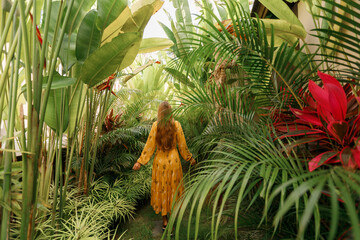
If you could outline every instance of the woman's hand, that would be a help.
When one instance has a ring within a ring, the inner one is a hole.
[[[196,164],[196,161],[193,157],[190,161],[191,166],[192,166]]]
[[[140,169],[141,165],[139,162],[136,162],[133,167],[133,171],[134,170],[136,171]]]

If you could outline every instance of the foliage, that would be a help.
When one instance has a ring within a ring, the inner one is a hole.
[[[302,163],[302,159],[296,156],[283,155],[282,151],[285,147],[279,148],[272,141],[266,126],[252,128],[241,124],[231,138],[224,136],[216,149],[210,152],[208,159],[202,162],[197,171],[192,174],[184,197],[174,210],[170,222],[170,227],[176,226],[175,236],[178,237],[182,229],[180,224],[183,219],[186,210],[190,211],[189,220],[196,218],[193,228],[188,227],[188,233],[193,232],[193,237],[197,235],[200,214],[206,206],[212,206],[212,218],[211,239],[217,239],[220,229],[219,225],[223,220],[225,212],[234,218],[233,230],[236,237],[238,233],[239,224],[243,224],[240,219],[240,207],[244,211],[258,202],[262,203],[265,211],[261,222],[264,224],[273,222],[275,227],[274,231],[275,236],[281,238],[285,233],[280,225],[285,225],[295,221],[295,216],[298,216],[299,226],[294,225],[290,228],[294,235],[299,237],[338,236],[351,227],[358,228],[356,219],[358,218],[354,202],[360,184],[357,174],[338,168],[323,170],[318,172],[308,173]],[[338,225],[340,229],[328,232],[326,228],[333,229],[329,226]],[[327,219],[331,209],[333,216]],[[341,214],[343,220],[339,223]],[[230,205],[233,200],[236,204]],[[304,236],[306,228],[308,233]],[[339,197],[342,202],[337,202]]]
[[[359,97],[357,97],[360,91],[355,91],[353,85],[347,84],[343,87],[334,77],[320,72],[318,74],[322,80],[324,88],[317,86],[311,79],[309,82],[309,90],[313,98],[307,96],[307,106],[302,110],[291,108],[291,112],[298,118],[292,122],[279,122],[275,125],[277,130],[282,129],[285,133],[279,138],[290,137],[299,138],[289,145],[288,152],[293,148],[303,144],[307,144],[307,149],[318,155],[309,161],[309,170],[312,171],[321,166],[327,164],[332,164],[340,162],[345,167],[351,169],[360,168],[359,134],[360,128],[359,122],[360,118],[359,111]]]
[[[126,126],[118,128],[103,135],[99,140],[97,149],[98,151],[97,160],[95,164],[95,168],[96,176],[100,177],[104,175],[108,175],[119,176],[124,172],[129,170],[133,165],[139,157],[144,146],[151,126],[147,125],[139,125],[134,127],[126,127]]]
[[[52,228],[61,230],[61,222],[64,212],[70,181],[76,181],[77,187],[87,194],[94,178],[94,166],[97,152],[96,148],[101,130],[101,125],[108,111],[101,106],[106,106],[112,89],[106,85],[109,92],[95,92],[94,86],[100,83],[115,72],[120,75],[119,71],[130,65],[141,48],[146,48],[147,52],[168,47],[169,43],[165,41],[159,44],[149,38],[141,47],[143,31],[151,16],[161,7],[163,2],[159,0],[144,1],[139,0],[130,6],[123,0],[85,1],[81,0],[59,1],[44,0],[38,1],[12,0],[1,6],[0,16],[0,62],[2,63],[0,71],[0,117],[1,127],[6,120],[6,137],[1,140],[5,155],[0,157],[0,167],[4,169],[1,192],[1,238],[6,239],[13,226],[14,213],[18,214],[18,204],[9,207],[16,197],[15,202],[21,204],[21,222],[19,235],[21,239],[31,239],[37,234],[35,229],[44,219],[35,222],[40,204],[48,207],[50,187],[55,186],[50,221]],[[14,153],[21,154],[22,171],[15,173],[19,175],[13,178],[10,173],[17,160]],[[12,194],[14,183],[19,189],[20,196]],[[67,144],[66,152],[62,152],[63,147]]]
[[[134,209],[134,204],[127,200],[121,196],[113,196],[113,198],[105,198],[99,202],[91,195],[88,197],[84,195],[74,186],[69,186],[66,204],[62,212],[63,215],[61,224],[62,228],[54,228],[51,223],[51,205],[47,206],[42,206],[38,212],[36,219],[39,223],[36,227],[35,239],[47,239],[51,237],[58,239],[92,238],[97,239],[115,239],[116,230],[111,229],[113,221],[119,218],[130,217],[132,216]],[[15,239],[19,237],[20,234],[19,227],[14,227],[11,232],[11,238]],[[50,204],[53,204],[54,188],[52,185],[51,190]],[[21,219],[17,217],[14,220],[14,226],[21,224]],[[57,215],[62,213],[56,211]]]
[[[317,70],[335,73],[340,82],[347,82],[353,86],[352,92],[347,86],[345,92],[356,97],[359,77],[358,54],[353,51],[359,47],[352,33],[359,34],[358,27],[351,18],[336,11],[352,12],[358,17],[354,10],[360,7],[357,3],[345,0],[346,4],[340,4],[326,0],[326,7],[318,6],[322,15],[313,15],[316,21],[320,19],[328,24],[326,28],[318,28],[312,33],[321,40],[317,50],[310,52],[309,46],[305,42],[298,43],[284,39],[283,43],[277,44],[275,37],[278,26],[269,24],[262,20],[250,18],[234,1],[225,1],[226,11],[232,20],[223,22],[213,16],[215,24],[207,18],[202,18],[204,25],[195,27],[200,30],[193,33],[186,43],[173,48],[183,49],[187,53],[179,56],[168,66],[170,74],[182,84],[190,81],[197,87],[182,91],[181,106],[178,111],[199,112],[206,118],[207,126],[189,147],[196,149],[205,158],[196,169],[184,178],[188,180],[184,196],[174,208],[170,221],[169,229],[175,228],[174,233],[177,240],[184,229],[181,225],[185,218],[195,219],[195,223],[187,226],[187,239],[199,237],[200,214],[208,206],[212,206],[210,239],[218,239],[221,229],[220,224],[226,216],[232,216],[233,222],[234,239],[239,239],[240,217],[241,211],[255,205],[262,205],[263,215],[258,227],[264,227],[268,230],[267,236],[277,238],[319,239],[354,238],[360,237],[358,201],[360,183],[357,169],[350,170],[337,166],[331,166],[311,172],[307,171],[306,151],[295,152],[288,148],[291,140],[279,138],[273,141],[273,133],[265,126],[272,122],[269,118],[294,120],[292,116],[285,115],[284,108],[299,109],[305,110],[308,79],[315,79]],[[345,116],[346,112],[343,95],[339,90],[334,96],[343,96],[330,101],[335,104],[337,100],[343,102],[337,109],[345,109],[344,118],[338,119],[351,125],[349,118],[357,119],[358,113],[354,112],[354,116]],[[333,138],[334,148],[338,143],[333,135],[326,138]],[[348,105],[359,106],[353,99]],[[337,82],[332,89],[341,90]],[[326,122],[321,122],[327,127],[323,131],[329,131]],[[323,95],[327,91],[325,86],[321,91]],[[314,111],[313,115],[318,117],[319,111]],[[319,94],[321,87],[314,86]],[[340,29],[345,29],[344,34],[340,33]],[[354,142],[349,145],[355,147]],[[340,143],[338,151],[342,148]]]
[[[121,115],[117,114],[116,116],[113,116],[113,109],[111,109],[109,114],[105,117],[105,120],[103,126],[103,132],[108,132],[117,128],[120,127],[121,124],[120,119]]]

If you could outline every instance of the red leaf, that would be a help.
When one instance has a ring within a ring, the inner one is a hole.
[[[328,74],[320,72],[321,71],[318,71],[318,75],[321,79],[325,86],[325,84],[333,84],[337,86],[338,87],[342,88],[342,86],[336,78]]]
[[[329,100],[329,105],[330,111],[335,119],[340,121],[341,120],[345,120],[345,118],[347,110],[347,100],[346,95],[342,87],[338,87],[337,85],[331,84],[325,84],[325,88],[328,92]]]
[[[305,97],[307,103],[309,104],[309,108],[315,110],[316,108],[316,103],[312,97],[308,95],[306,95],[306,99]]]
[[[333,121],[328,125],[327,129],[331,135],[335,137],[338,141],[338,142],[342,144],[344,142],[344,138],[348,130],[348,123],[344,121]]]
[[[322,119],[326,121],[328,123],[333,122],[331,121],[335,121],[335,120],[331,113],[327,110],[322,107],[323,106],[318,105],[317,110],[318,116]]]
[[[314,158],[308,163],[309,169],[310,172],[314,170],[322,165],[327,163],[336,156],[338,155],[338,152],[332,151],[329,151],[322,153],[318,155]]]
[[[301,110],[295,109],[290,107],[290,109],[294,114],[296,116],[301,119],[314,125],[321,126],[323,125],[318,117],[317,113],[312,111]]]
[[[330,110],[329,107],[329,96],[328,91],[320,87],[311,80],[309,80],[309,84],[308,87],[314,99],[316,100],[318,106],[319,105],[326,110]]]

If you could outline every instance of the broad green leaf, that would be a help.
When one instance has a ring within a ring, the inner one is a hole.
[[[68,77],[62,76],[54,76],[53,79],[51,86],[51,88],[52,90],[64,88],[70,86],[71,86],[77,81],[75,80],[77,79]],[[48,84],[44,83],[42,84],[42,88],[44,88],[45,89],[47,85]],[[44,77],[44,81],[47,82],[47,78],[49,77]]]
[[[131,22],[134,21],[136,25],[136,26],[135,30],[133,27],[134,25],[132,23],[126,22],[124,26],[121,30],[125,32],[135,31],[140,34],[141,34],[140,37],[135,43],[128,51],[125,56],[123,61],[120,66],[120,70],[130,65],[134,60],[138,53],[140,47],[142,36],[144,29],[145,28],[153,13],[153,6],[150,4],[142,7],[135,12],[133,14],[133,21],[131,18]]]
[[[92,10],[85,16],[79,28],[76,41],[76,50],[75,48],[76,58],[80,61],[85,61],[86,58],[99,47],[101,38],[101,33],[98,29],[96,25],[97,17],[98,13],[94,10]]]
[[[65,131],[68,125],[69,118],[68,99],[68,95],[64,88],[70,86],[74,84],[76,80],[72,78],[61,76],[57,73],[54,75],[52,83],[48,102],[46,107],[45,120],[46,124],[55,130],[58,129],[57,124],[57,120],[60,119],[60,113],[64,114],[63,131]],[[63,112],[61,109],[61,95],[64,91],[64,96],[63,98],[65,109]],[[21,87],[21,91],[26,100],[26,90],[27,86],[25,85]],[[42,88],[46,88],[47,84],[48,77],[46,75],[43,80]]]
[[[263,5],[277,17],[280,19],[284,20],[292,24],[300,26],[302,28],[304,28],[301,22],[300,21],[288,6],[283,0],[259,0]]]
[[[53,90],[64,88],[73,85],[76,81],[76,79],[59,75],[60,74],[56,73],[53,78],[53,80],[50,89]],[[43,81],[42,87],[44,90],[47,86],[47,84],[48,76],[44,76]],[[21,88],[21,92],[24,93],[26,93],[26,89],[27,89],[26,85],[23,85]],[[23,95],[26,97],[26,94]]]
[[[61,117],[63,117],[63,122],[62,131],[64,132],[66,129],[68,125],[69,119],[69,100],[67,91],[64,89],[58,89],[54,90],[51,90],[49,96],[48,102],[46,106],[45,119],[45,123],[54,130],[60,131],[59,126]],[[64,105],[64,109],[61,108],[62,105]],[[62,100],[63,102],[60,101]]]
[[[172,46],[173,46],[173,42],[171,40],[164,38],[146,38],[148,39],[143,39],[140,46],[139,53],[147,53],[161,50],[169,48]]]
[[[129,65],[122,64],[129,61],[125,59],[129,51],[134,51],[133,48],[141,39],[141,33],[133,32],[131,33],[125,33],[120,35],[115,38],[109,43],[107,43],[100,48],[93,52],[85,61],[80,74],[80,79],[91,87],[95,85],[109,76],[117,69],[119,65],[122,66],[118,69],[120,70]]]
[[[75,53],[76,43],[76,39],[77,37],[75,33],[74,33],[70,35],[70,39],[69,40],[69,35],[65,34],[59,55],[60,58],[65,68],[70,69],[76,62],[77,61]]]
[[[103,33],[101,43],[102,44],[109,42],[115,37],[121,33],[122,33],[121,29],[124,25],[129,19],[132,19],[132,14],[129,7],[127,5],[126,7],[122,12],[117,18],[116,20],[111,23],[108,27],[106,27]]]
[[[138,53],[140,47],[141,41],[141,37],[139,37],[137,41],[135,41],[133,45],[130,47],[129,48],[124,57],[123,60],[120,65],[119,69],[123,69],[131,64],[135,59]]]
[[[284,20],[278,19],[262,19],[262,23],[263,21],[268,36],[270,36],[272,31],[271,32],[271,28],[272,26],[274,30],[275,40],[275,44],[273,45],[277,46],[281,45],[283,42],[287,42],[291,44],[291,45],[295,43],[298,39],[305,39],[305,38],[307,34],[304,28],[300,26],[293,24],[290,23]]]
[[[97,24],[97,25],[101,32],[118,17],[120,13],[124,10],[127,5],[127,0],[102,0],[97,2],[98,17]]]
[[[174,42],[176,42],[176,40],[174,34],[169,27],[168,27],[164,24],[160,22],[158,22],[163,29],[165,33],[170,40]]]
[[[102,38],[102,44],[111,41],[111,39],[124,32],[128,32],[143,31],[147,23],[151,16],[160,9],[163,4],[163,1],[157,0],[150,0],[146,1],[137,1],[131,6],[131,10],[127,5],[125,8],[117,18],[104,30]],[[146,14],[143,13],[146,11]]]
[[[72,6],[70,14],[70,17],[66,26],[65,31],[70,35],[75,31],[83,19],[85,15],[95,3],[95,0],[74,0],[73,6]]]
[[[57,72],[54,77],[51,85],[51,89],[45,115],[45,121],[48,126],[55,130],[58,129],[57,124],[57,119],[61,120],[60,119],[60,114],[62,113],[64,114],[63,131],[65,131],[68,125],[69,120],[68,95],[64,88],[72,85],[75,83],[76,79],[59,75]],[[61,111],[61,96],[63,90],[64,96],[63,98],[65,109],[64,111]],[[46,89],[48,77],[46,75],[43,80],[42,88]],[[26,84],[21,89],[21,93],[26,93]],[[23,94],[25,98],[26,98],[26,94]]]

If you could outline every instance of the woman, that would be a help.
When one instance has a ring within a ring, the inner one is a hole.
[[[196,163],[187,147],[185,139],[180,123],[174,120],[171,114],[171,107],[169,103],[165,101],[160,104],[158,111],[158,121],[154,122],[142,154],[133,167],[134,170],[139,170],[141,166],[146,164],[150,159],[157,147],[157,151],[153,163],[152,173],[151,196],[151,204],[156,214],[160,212],[163,218],[163,231],[166,227],[168,222],[167,214],[170,212],[175,193],[175,201],[180,197],[184,189],[182,181],[183,176],[182,169],[178,152],[176,148],[177,144],[183,158],[188,161],[193,165]]]

